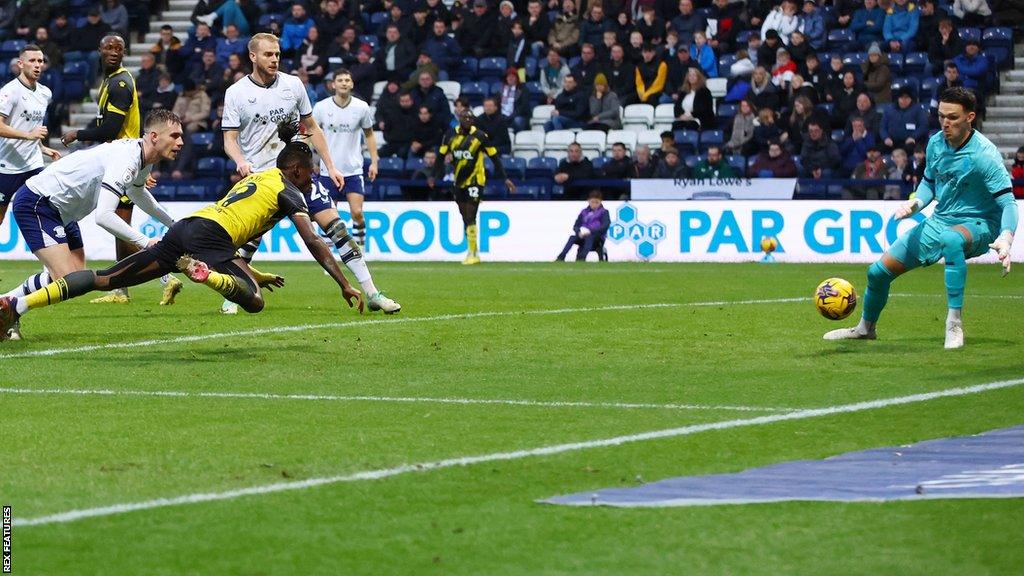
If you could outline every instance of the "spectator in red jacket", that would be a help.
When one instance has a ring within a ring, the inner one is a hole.
[[[1024,146],[1022,146],[1017,149],[1014,162],[1011,169],[1011,177],[1015,180],[1024,180]],[[1019,198],[1024,199],[1024,184],[1021,184],[1014,186],[1013,191],[1015,198]]]

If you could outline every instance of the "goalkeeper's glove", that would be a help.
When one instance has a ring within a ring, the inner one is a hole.
[[[1012,232],[1004,230],[994,242],[988,245],[991,249],[995,250],[1003,268],[1003,278],[1010,272],[1011,264],[1010,253],[1014,236]]]
[[[912,198],[899,206],[896,211],[895,217],[898,221],[909,217],[921,210],[923,203],[919,198]]]

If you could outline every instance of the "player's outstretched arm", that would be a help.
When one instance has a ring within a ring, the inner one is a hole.
[[[175,222],[163,206],[159,203],[148,189],[144,187],[140,187],[130,186],[127,193],[130,199],[146,213],[155,218],[167,227],[170,228]]]
[[[343,297],[350,307],[357,303],[360,314],[364,312],[364,302],[360,291],[352,287],[336,263],[330,250],[327,246],[314,231],[308,215],[300,212],[295,214],[290,217],[307,248],[316,260],[341,287]]]
[[[236,165],[236,170],[241,177],[247,177],[252,171],[252,166],[245,158],[238,143],[239,130],[226,129],[224,132],[224,148],[227,155]]]
[[[119,205],[121,193],[105,182],[98,194],[97,208],[94,213],[96,223],[117,238],[133,244],[143,249],[156,242],[147,237],[137,230],[133,228],[116,215],[115,211]]]
[[[1004,278],[1010,272],[1011,264],[1011,249],[1019,218],[1017,205],[1009,187],[995,197],[997,204],[1002,208],[1001,227],[1001,232],[998,238],[988,246],[995,250],[1002,266]]]
[[[310,137],[313,146],[326,166],[328,175],[339,189],[342,189],[344,185],[344,178],[334,165],[324,134],[314,118],[310,115],[305,117],[301,121]]]

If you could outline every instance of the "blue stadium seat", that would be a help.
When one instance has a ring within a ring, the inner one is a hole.
[[[83,61],[66,62],[62,69],[62,78],[66,81],[70,80],[85,79],[89,72],[89,64]]]
[[[738,104],[718,104],[716,114],[718,122],[720,128],[723,128],[731,124],[738,111]]]
[[[272,22],[280,23],[284,20],[280,14],[263,14],[260,18],[258,22],[258,27],[262,29],[269,28]]]
[[[527,160],[526,174],[528,178],[541,178],[553,176],[558,165],[558,161],[550,157],[538,157]]]
[[[503,165],[511,179],[521,179],[526,177],[526,172],[527,164],[526,159],[503,155],[501,158]]]
[[[381,27],[384,22],[388,20],[389,16],[388,12],[381,11],[370,14],[370,27],[368,31],[372,33],[376,33]]]
[[[387,178],[404,178],[404,165],[405,163],[402,158],[394,157],[379,158],[378,167],[380,176]]]
[[[214,134],[211,132],[198,132],[192,134],[190,138],[194,151],[197,156],[202,156],[209,153],[209,149],[213,142],[214,138]]]
[[[607,159],[603,156],[598,156],[592,159],[592,165],[595,171],[603,170],[603,167]]]
[[[731,66],[737,61],[737,56],[734,54],[728,54],[719,58],[718,65],[719,74],[728,77],[732,77],[730,70]]]
[[[175,199],[181,201],[201,201],[207,198],[207,187],[203,185],[189,184],[176,186]]]
[[[381,200],[402,200],[402,191],[400,186],[394,185],[390,185],[377,187],[379,195]]]
[[[845,66],[853,66],[859,68],[860,64],[861,64],[867,60],[867,52],[857,52],[855,53],[848,53],[843,56],[843,62]]]
[[[535,105],[539,105],[545,102],[545,95],[538,81],[529,81],[524,84],[524,88],[531,94],[531,102]]]
[[[1012,68],[1012,60],[1010,56],[1012,48],[994,46],[985,49],[981,52],[989,58],[990,64],[994,65],[993,69],[1003,70]]]
[[[0,61],[0,78],[2,78],[6,81],[9,71],[8,62],[5,60]]]
[[[905,55],[903,69],[903,74],[907,76],[914,76],[918,77],[923,76],[930,67],[930,63],[927,52],[913,52]]]
[[[843,129],[835,129],[831,131],[831,138],[837,145],[844,139],[845,133]]]
[[[708,147],[712,145],[722,146],[725,142],[723,132],[722,130],[706,130],[700,133],[700,150],[701,154],[706,153]]]
[[[686,155],[683,160],[684,164],[691,170],[695,168],[698,163],[704,159],[704,155]]]
[[[929,98],[935,90],[935,88],[943,83],[944,78],[926,77],[921,80],[921,99]]]
[[[1009,49],[1013,47],[1013,40],[1012,29],[1005,27],[991,27],[986,29],[982,32],[981,41],[981,47],[986,50],[991,48],[998,47]]]
[[[729,155],[725,158],[727,162],[733,169],[738,176],[742,176],[745,174],[746,158],[741,155]]]
[[[506,59],[501,57],[490,57],[480,59],[478,63],[478,76],[481,81],[493,81],[500,80],[504,75],[505,71],[508,67]]]
[[[471,57],[463,57],[458,68],[455,73],[455,80],[460,82],[465,81],[470,81],[476,78],[478,66],[478,59]]]
[[[526,79],[529,80],[536,79],[538,71],[538,63],[536,58],[530,57],[526,57],[525,62],[525,71]]]
[[[4,40],[0,46],[0,58],[7,59],[16,57],[18,54],[27,44],[26,40],[14,39],[12,40]]]
[[[848,29],[843,28],[832,30],[827,34],[827,47],[831,49],[843,49],[846,45],[854,40],[854,34]]]
[[[462,87],[460,96],[466,98],[472,106],[477,106],[482,104],[483,100],[489,93],[489,87],[484,83],[473,81],[462,81]]]
[[[500,97],[504,84],[503,82],[499,81],[489,82],[488,88],[488,92],[489,96],[495,96]]]
[[[359,37],[361,44],[369,44],[375,51],[378,45],[378,38],[376,35],[368,34],[364,34]]]
[[[982,38],[982,34],[980,28],[964,27],[957,30],[962,41],[965,43],[971,40],[977,41],[980,44]]]
[[[505,200],[507,197],[507,190],[503,182],[488,182],[484,189],[484,199],[489,200]]]
[[[194,173],[196,177],[208,177],[219,178],[224,175],[225,165],[225,160],[220,157],[212,156],[197,159],[196,166]]]
[[[528,186],[524,185],[522,186],[518,186],[515,192],[508,195],[509,200],[537,200],[541,195],[541,188],[537,186]]]
[[[887,56],[889,57],[890,67],[891,70],[894,75],[902,75],[902,71],[904,63],[904,58],[902,54],[891,53]]]
[[[816,108],[824,112],[827,116],[831,117],[834,109],[834,103],[823,103],[817,105]]]
[[[676,130],[674,133],[674,140],[681,154],[695,154],[697,151],[699,136],[698,132],[690,130]]]
[[[420,158],[415,157],[411,157],[406,160],[405,165],[405,171],[410,175],[424,166],[424,161]]]
[[[894,94],[901,90],[906,89],[910,90],[915,101],[920,101],[920,81],[915,77],[903,77],[894,79],[891,85],[891,89]]]
[[[172,200],[175,196],[176,188],[174,185],[157,185],[156,187],[149,189],[151,193],[157,200],[164,201]]]
[[[742,46],[746,45],[751,35],[759,32],[752,30],[743,30],[737,33],[737,45]]]

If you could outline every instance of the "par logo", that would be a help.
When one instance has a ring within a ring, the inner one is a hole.
[[[651,260],[656,254],[658,244],[666,237],[666,228],[664,224],[656,220],[647,223],[640,221],[637,207],[627,201],[616,210],[616,218],[609,227],[608,237],[617,244],[627,240],[633,243],[638,257],[645,260]]]
[[[162,236],[166,233],[167,227],[162,223],[154,218],[150,217],[147,221],[143,223],[140,229],[143,234],[149,238],[157,238]]]

